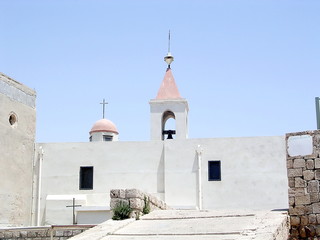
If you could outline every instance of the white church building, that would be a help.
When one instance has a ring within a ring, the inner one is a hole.
[[[107,119],[98,120],[90,129],[83,129],[89,132],[90,141],[80,143],[34,143],[35,125],[35,92],[2,74],[0,80],[0,115],[0,136],[11,136],[6,140],[1,139],[0,162],[3,166],[11,166],[12,162],[24,164],[24,169],[10,167],[4,183],[12,188],[4,188],[5,184],[1,182],[0,200],[11,206],[3,210],[12,212],[13,208],[21,207],[21,213],[0,214],[0,225],[27,225],[72,224],[72,210],[70,206],[75,198],[78,224],[93,224],[102,222],[111,217],[109,204],[110,200],[109,190],[119,188],[136,188],[154,195],[165,201],[171,208],[188,209],[236,209],[267,210],[288,208],[288,188],[286,164],[286,151],[285,136],[228,138],[210,138],[188,139],[188,102],[180,95],[170,67],[173,57],[169,54],[165,57],[168,67],[156,97],[150,100],[150,141],[125,142],[117,140],[121,133],[113,122]],[[21,144],[23,138],[25,142],[24,147],[14,149],[9,146],[17,141]],[[175,129],[167,129],[168,118],[175,121]],[[25,127],[22,120],[31,115],[30,122]],[[12,173],[21,175],[18,182],[12,177]],[[12,150],[12,154],[1,154]],[[20,199],[28,199],[22,203]]]

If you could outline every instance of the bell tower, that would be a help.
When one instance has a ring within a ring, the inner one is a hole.
[[[167,56],[164,57],[164,61],[166,62],[168,66],[163,80],[157,95],[155,99],[150,100],[151,126],[151,140],[179,139],[184,139],[188,138],[188,104],[187,100],[181,97],[174,79],[171,68],[170,66],[174,59],[170,52],[170,31],[169,34],[169,50]],[[173,126],[171,126],[171,129],[167,127],[168,120],[173,120],[174,122]]]

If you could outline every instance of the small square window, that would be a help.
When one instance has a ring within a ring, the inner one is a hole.
[[[82,190],[92,190],[93,188],[93,168],[92,166],[90,167],[80,167],[80,172],[79,185],[79,189]]]
[[[208,161],[208,181],[221,181],[221,161]]]

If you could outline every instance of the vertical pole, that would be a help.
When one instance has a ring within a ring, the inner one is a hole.
[[[53,227],[51,225],[50,234],[50,240],[53,240]]]
[[[316,110],[316,114],[317,128],[319,131],[320,127],[320,98],[318,97],[316,97],[315,100]]]
[[[168,44],[168,53],[170,53],[170,39],[171,41],[170,34],[170,29],[169,31]]]
[[[103,99],[103,120],[105,117],[105,99]]]
[[[40,222],[41,204],[41,196],[42,178],[42,168],[43,156],[44,152],[42,148],[42,146],[40,146],[39,149],[39,165],[38,182],[38,196],[37,203],[37,226],[40,226]]]
[[[75,198],[73,198],[73,207],[72,205],[73,209],[73,225],[77,224],[76,223],[75,216]]]
[[[198,206],[199,210],[202,210],[202,189],[201,170],[202,154],[202,149],[200,145],[198,145],[198,149],[196,150],[198,159]]]

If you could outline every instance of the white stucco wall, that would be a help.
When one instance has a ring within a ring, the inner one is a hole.
[[[32,188],[32,165],[34,153],[35,127],[36,116],[35,103],[35,92],[27,87],[0,73],[0,163],[1,169],[0,194],[0,226],[18,226],[31,224]],[[17,118],[17,122],[12,125],[9,122],[9,115],[14,114]]]
[[[183,204],[192,206],[197,204],[197,160],[196,149],[199,144],[203,150],[202,155],[202,201],[204,209],[248,209],[263,210],[284,208],[288,208],[288,190],[285,156],[285,137],[257,137],[235,138],[199,139],[192,139],[181,141],[166,141],[165,144],[165,197],[168,204],[179,206]],[[208,160],[221,160],[221,181],[208,181]]]
[[[80,143],[54,143],[38,144],[37,148],[41,145],[44,151],[43,160],[43,166],[41,214],[43,222],[46,217],[44,213],[48,211],[45,200],[47,195],[66,195],[81,194],[86,195],[86,206],[108,206],[110,201],[109,194],[110,189],[117,188],[136,188],[157,195],[172,206],[187,208],[194,208],[198,206],[197,158],[196,151],[199,144],[203,150],[202,161],[202,201],[204,209],[276,209],[288,207],[286,168],[285,163],[285,137],[253,137],[249,138],[192,139],[186,140],[175,140],[140,142],[102,142]],[[79,172],[80,166],[94,166],[94,177],[93,190],[79,190]],[[221,181],[208,181],[208,160],[221,160],[222,176]],[[49,223],[60,224],[53,221]],[[72,220],[70,216],[70,224]]]
[[[111,208],[95,207],[96,208],[92,207],[93,208],[87,207],[89,208],[84,208],[78,209],[77,214],[77,224],[98,224],[112,218],[112,211],[109,209]]]
[[[110,199],[108,194],[112,188],[138,188],[144,191],[158,195],[163,195],[163,177],[161,165],[161,160],[163,147],[161,142],[100,142],[78,143],[55,143],[37,144],[37,147],[42,146],[44,152],[43,157],[43,166],[41,213],[41,219],[43,224],[45,219],[46,195],[87,194],[87,206],[109,206]],[[79,190],[79,172],[80,166],[94,166],[93,190]]]

